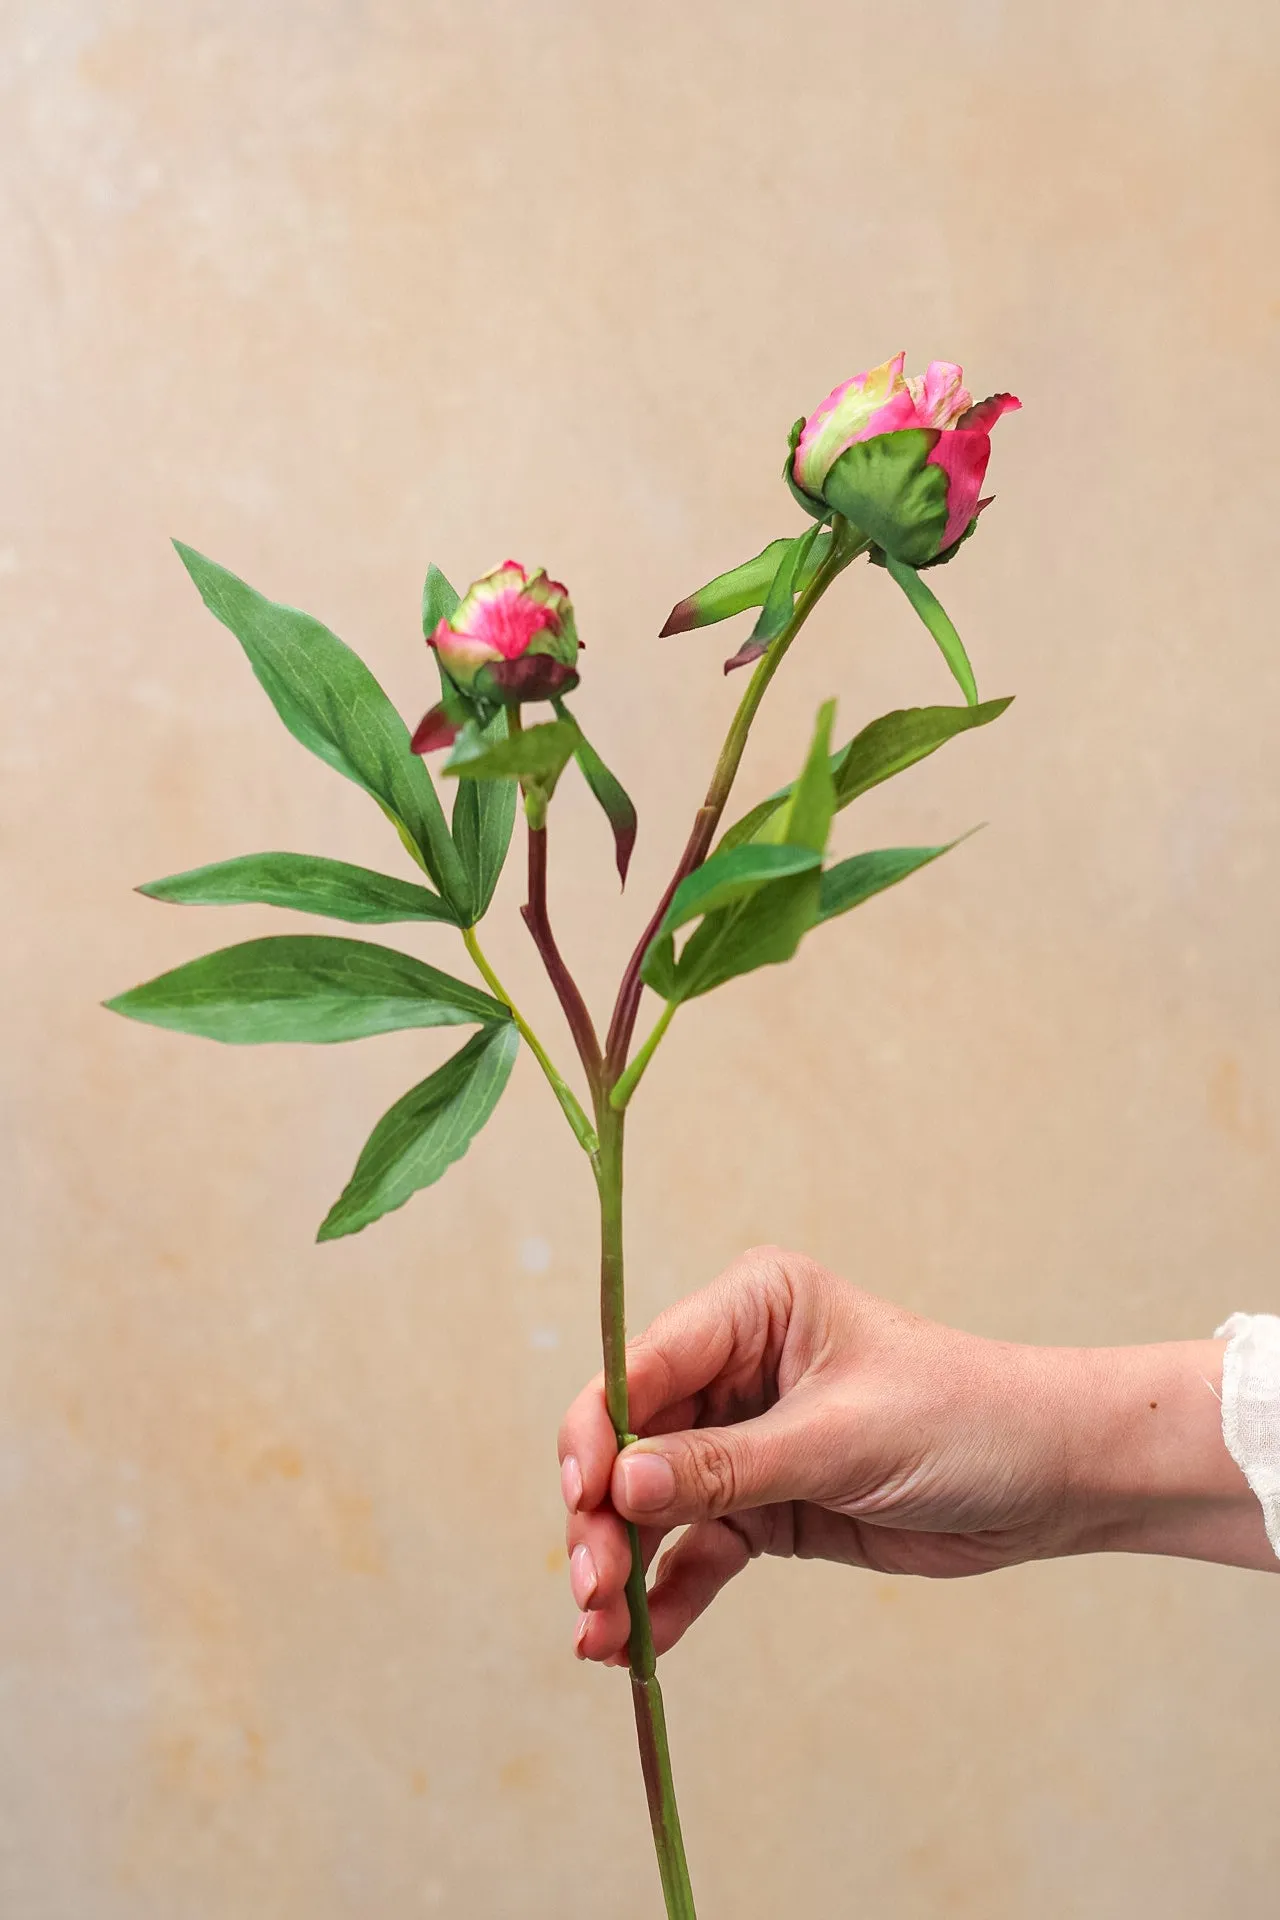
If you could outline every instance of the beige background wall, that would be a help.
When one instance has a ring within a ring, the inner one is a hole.
[[[761,1237],[794,1243],[923,1311],[1003,1334],[1073,1343],[1202,1334],[1230,1309],[1279,1299],[1280,664],[1272,583],[1277,508],[1275,10],[1260,0],[831,5],[354,0],[9,0],[2,26],[3,251],[4,1051],[0,1911],[19,1920],[650,1919],[657,1907],[622,1679],[574,1666],[552,1445],[560,1407],[594,1363],[590,1213],[583,1170],[527,1060],[490,1129],[445,1185],[359,1239],[317,1250],[310,1238],[377,1114],[446,1049],[432,1034],[318,1051],[228,1051],[110,1020],[96,1000],[205,948],[283,925],[266,914],[159,909],[133,883],[258,846],[322,850],[402,870],[377,810],[291,743],[166,546],[174,532],[338,628],[414,717],[431,690],[415,608],[428,557],[463,581],[510,550],[569,580],[589,647],[581,711],[644,805],[633,887],[616,903],[599,819],[567,788],[553,886],[564,938],[599,1004],[672,857],[736,689],[721,679],[722,634],[655,641],[672,599],[797,521],[776,477],[787,425],[840,377],[898,348],[963,359],[979,391],[1009,385],[1027,406],[997,434],[997,506],[944,586],[987,691],[1019,694],[1012,715],[844,816],[843,848],[989,829],[942,866],[679,1021],[635,1120],[631,1231],[637,1321]],[[754,1568],[667,1665],[677,1759],[705,1920],[804,1914],[1122,1920],[1268,1911],[1280,1868],[1280,1582],[1196,1566],[1095,1562],[934,1589],[801,1565]],[[787,665],[746,771],[755,792],[791,771],[818,699],[838,691],[847,728],[893,704],[953,697],[943,667],[883,577],[858,569]],[[507,886],[491,946],[551,1029]],[[431,929],[406,939],[446,965],[462,957]]]

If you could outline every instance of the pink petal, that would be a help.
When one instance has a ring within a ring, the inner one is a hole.
[[[1011,394],[1001,393],[989,397],[971,407],[956,420],[956,427],[960,430],[982,429],[989,432],[996,422],[1004,413],[1021,409],[1021,401]]]
[[[937,443],[928,457],[928,463],[940,465],[947,476],[947,495],[948,517],[939,547],[940,552],[958,539],[974,516],[990,453],[990,440],[986,432],[953,430],[940,433]]]

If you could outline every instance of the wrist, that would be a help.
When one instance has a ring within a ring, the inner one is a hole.
[[[1108,1551],[1165,1554],[1272,1570],[1280,1566],[1267,1540],[1261,1509],[1225,1444],[1221,1425],[1222,1339],[1079,1351],[1064,1357],[1064,1383],[1071,1410],[1066,1474],[1068,1511],[1074,1516],[1075,1552]]]

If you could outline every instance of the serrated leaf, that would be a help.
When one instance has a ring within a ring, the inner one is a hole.
[[[111,1010],[147,1023],[234,1044],[287,1042],[334,1043],[401,1029],[509,1021],[509,1008],[488,994],[402,952],[375,944],[330,936],[298,935],[257,939],[205,955],[106,1002]]]
[[[366,664],[321,622],[300,611],[266,599],[233,574],[181,542],[174,545],[207,607],[239,640],[258,679],[290,733],[319,758],[372,795],[396,827],[404,844],[463,920],[469,911],[465,877],[428,770],[410,751],[408,730]]]
[[[950,851],[959,841],[939,846],[886,849],[857,855],[835,864],[822,875],[817,920],[823,922],[849,911]]]
[[[936,642],[968,704],[972,707],[978,704],[977,686],[973,670],[958,632],[929,586],[915,569],[886,554],[884,562],[887,571],[901,589]]]
[[[467,875],[476,922],[488,911],[509,849],[518,805],[518,783],[514,778],[504,779],[459,779],[452,812],[451,826],[454,840]],[[502,709],[482,732],[484,740],[494,743],[506,740],[508,728],[506,711]]]
[[[832,757],[831,763],[836,789],[836,808],[839,812],[872,788],[925,758],[957,735],[991,723],[1012,704],[1011,696],[970,706],[937,706],[896,710],[874,720]],[[790,785],[765,798],[725,832],[716,851],[723,852],[752,840],[766,823],[785,803],[792,791]]]
[[[214,863],[145,884],[137,890],[148,897],[167,902],[202,905],[248,904],[269,905],[352,922],[371,924],[413,921],[441,921],[457,925],[456,915],[440,896],[421,886],[340,861],[288,852],[263,852]]]
[[[493,1112],[509,1077],[520,1043],[513,1023],[483,1029],[443,1066],[400,1099],[378,1123],[360,1155],[350,1181],[320,1227],[317,1238],[325,1242],[358,1232],[379,1217],[402,1206],[414,1193],[434,1183],[462,1155]]]
[[[551,788],[574,753],[581,735],[573,720],[559,719],[523,729],[499,741],[489,741],[472,723],[462,730],[442,773],[469,781],[517,777]]]

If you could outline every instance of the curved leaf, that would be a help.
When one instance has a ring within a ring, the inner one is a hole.
[[[160,901],[196,905],[262,904],[364,924],[416,921],[441,921],[457,925],[456,914],[442,898],[421,886],[354,865],[317,856],[281,852],[265,852],[242,856],[146,883],[136,891]]]
[[[488,994],[399,951],[374,944],[326,935],[264,937],[205,955],[106,1002],[109,1009],[147,1023],[234,1044],[286,1042],[334,1043],[407,1028],[510,1021],[510,1009]]]
[[[518,804],[518,784],[514,778],[504,779],[461,779],[458,784],[451,817],[452,834],[468,878],[475,921],[479,921],[488,910],[510,846]],[[483,738],[494,743],[506,741],[508,724],[505,710],[501,710],[483,731]]]
[[[781,563],[797,547],[794,537],[782,537],[768,544],[758,555],[713,579],[674,607],[658,637],[665,637],[722,621],[749,609],[764,606]],[[794,591],[808,586],[828,550],[829,533],[825,532],[822,539],[808,553],[795,578]]]
[[[571,719],[556,720],[518,731],[502,739],[490,740],[471,723],[462,731],[442,772],[448,776],[471,780],[487,780],[517,777],[552,787],[576,749],[581,734]]]
[[[933,753],[946,742],[967,731],[989,724],[1013,704],[1010,696],[972,706],[936,706],[896,710],[874,720],[831,758],[838,812],[867,791]],[[792,787],[786,786],[760,802],[723,834],[716,851],[723,852],[752,840],[789,797]]]
[[[520,1043],[513,1023],[486,1027],[444,1065],[399,1100],[378,1123],[360,1155],[350,1181],[320,1227],[316,1238],[323,1242],[356,1233],[381,1216],[405,1204],[413,1193],[434,1183],[461,1156],[492,1113],[507,1083]]]
[[[899,562],[887,553],[884,559],[885,568],[901,589],[936,642],[967,702],[972,707],[978,704],[976,680],[961,638],[940,602],[914,567]]]
[[[469,911],[466,879],[428,770],[410,750],[408,730],[366,664],[324,625],[305,613],[266,599],[233,574],[177,540],[173,543],[207,607],[239,640],[258,679],[290,733],[319,758],[372,795],[399,831],[403,843],[464,920]]]

